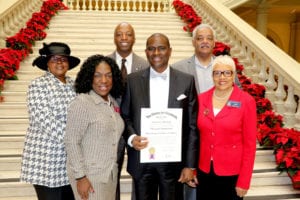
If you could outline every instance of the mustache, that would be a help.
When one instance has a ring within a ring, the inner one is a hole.
[[[212,48],[213,46],[209,44],[202,44],[201,43],[200,48],[204,48],[204,47],[208,48]]]

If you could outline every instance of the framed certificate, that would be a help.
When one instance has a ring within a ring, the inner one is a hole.
[[[141,163],[169,162],[180,162],[181,160],[182,127],[182,108],[155,109],[147,108],[142,108],[141,113],[141,136],[147,137],[149,143],[146,148],[141,150],[140,155],[140,159]]]

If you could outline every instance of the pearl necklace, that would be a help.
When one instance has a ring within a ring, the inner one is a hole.
[[[217,90],[214,90],[213,95],[213,96],[216,100],[223,101],[228,99],[228,98],[231,94],[233,90],[233,86],[230,91],[231,92],[227,92],[229,93],[222,97],[218,96],[217,96],[215,91]]]

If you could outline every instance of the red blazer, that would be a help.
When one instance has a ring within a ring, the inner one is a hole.
[[[237,186],[245,189],[249,189],[254,164],[256,148],[256,135],[257,131],[256,126],[256,104],[254,98],[247,93],[243,91],[234,85],[234,89],[227,103],[218,114],[214,116],[212,104],[212,97],[215,87],[203,93],[198,96],[199,104],[199,110],[198,114],[197,125],[200,131],[200,139],[199,168],[209,174],[211,159],[213,159],[215,173],[220,176],[225,176],[238,175]]]

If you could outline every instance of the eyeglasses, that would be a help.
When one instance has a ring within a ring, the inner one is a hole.
[[[57,56],[53,56],[48,60],[53,63],[63,62],[67,62],[68,60],[68,58],[66,57]]]
[[[224,76],[225,77],[231,77],[233,75],[233,71],[229,70],[220,71],[216,70],[214,71],[213,72],[213,76],[216,77],[221,77],[222,73]]]
[[[162,52],[160,51],[166,51],[167,49],[167,47],[165,46],[160,46],[156,47],[152,46],[149,46],[145,49],[150,52],[158,51]]]

